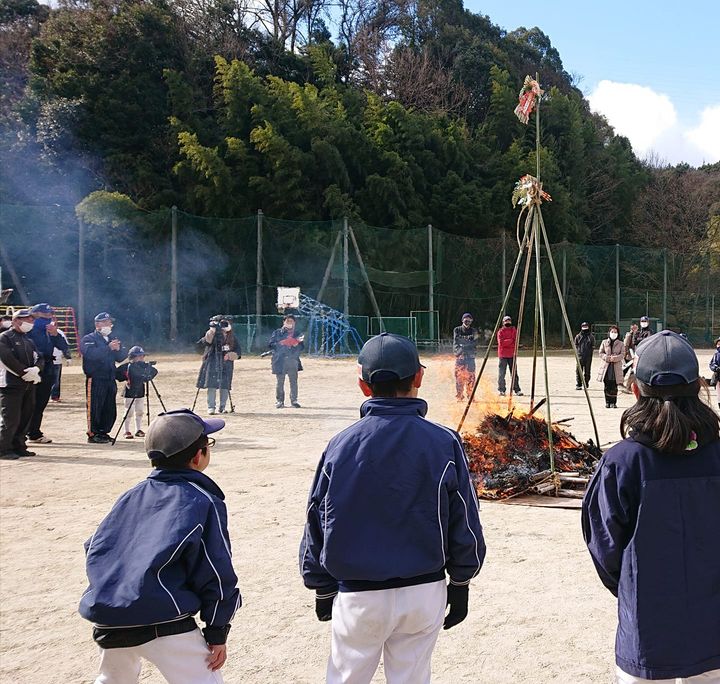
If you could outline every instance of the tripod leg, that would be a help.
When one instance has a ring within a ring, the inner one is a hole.
[[[195,396],[191,410],[194,412],[197,400],[199,395],[200,389],[201,388],[197,388],[196,394]]]
[[[150,424],[150,401],[149,388],[148,383],[145,383],[145,389],[146,403],[147,419],[148,427]]]
[[[161,396],[153,380],[151,380],[150,383],[152,386],[163,410],[163,412],[167,412],[167,410],[164,404]]]
[[[123,418],[119,425],[116,433],[114,437],[111,442],[111,445],[114,446],[121,430],[123,425],[125,422],[135,401],[135,397],[133,397],[131,402],[127,409]]]
[[[234,414],[235,410],[233,402],[231,393],[229,389],[228,390],[228,395],[230,406],[230,412]]]

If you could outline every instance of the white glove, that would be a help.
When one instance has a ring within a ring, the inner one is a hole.
[[[36,366],[24,369],[25,373],[21,377],[21,379],[27,382],[37,384],[41,382],[40,373],[40,369]]]

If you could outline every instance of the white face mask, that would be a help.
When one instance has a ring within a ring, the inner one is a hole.
[[[20,325],[20,329],[23,333],[27,333],[31,331],[33,328],[33,323],[23,322]]]
[[[99,329],[99,332],[104,336],[108,336],[112,331],[112,327],[108,326],[104,326]]]
[[[648,322],[641,322],[641,328],[647,328],[649,324]]]
[[[613,340],[617,339],[618,337],[618,333],[614,332],[610,332],[609,335],[610,339]]]

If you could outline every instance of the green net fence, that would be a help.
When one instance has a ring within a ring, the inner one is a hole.
[[[242,337],[256,348],[264,348],[268,334],[277,326],[276,286],[300,287],[302,292],[341,311],[347,310],[363,338],[381,329],[378,310],[387,330],[410,331],[418,340],[448,339],[463,312],[470,311],[481,328],[493,328],[517,255],[514,229],[495,239],[475,239],[424,227],[404,229],[371,226],[359,221],[293,221],[258,215],[231,219],[200,217],[175,211],[177,241],[177,340],[183,343],[198,338],[210,315],[221,312],[243,317]],[[12,303],[20,304],[44,301],[81,309],[80,329],[88,329],[94,314],[105,309],[116,315],[118,327],[137,340],[168,340],[171,324],[171,249],[173,211],[167,210],[111,216],[81,226],[73,207],[0,205],[0,258],[3,288],[13,288]],[[689,251],[560,243],[551,248],[571,323],[629,321],[645,314],[658,319],[659,325],[685,331],[696,344],[710,343],[720,326],[716,307],[720,302],[720,275],[716,259]],[[567,343],[547,256],[543,253],[542,284],[549,343]],[[536,278],[532,269],[527,288],[524,336],[532,336]],[[521,267],[507,309],[517,318],[523,271]]]

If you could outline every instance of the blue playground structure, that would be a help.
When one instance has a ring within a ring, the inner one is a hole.
[[[343,313],[301,293],[299,299],[298,313],[309,318],[309,324],[306,336],[309,354],[331,357],[341,355],[347,355],[358,354],[363,344],[361,336],[355,328],[349,324]]]

